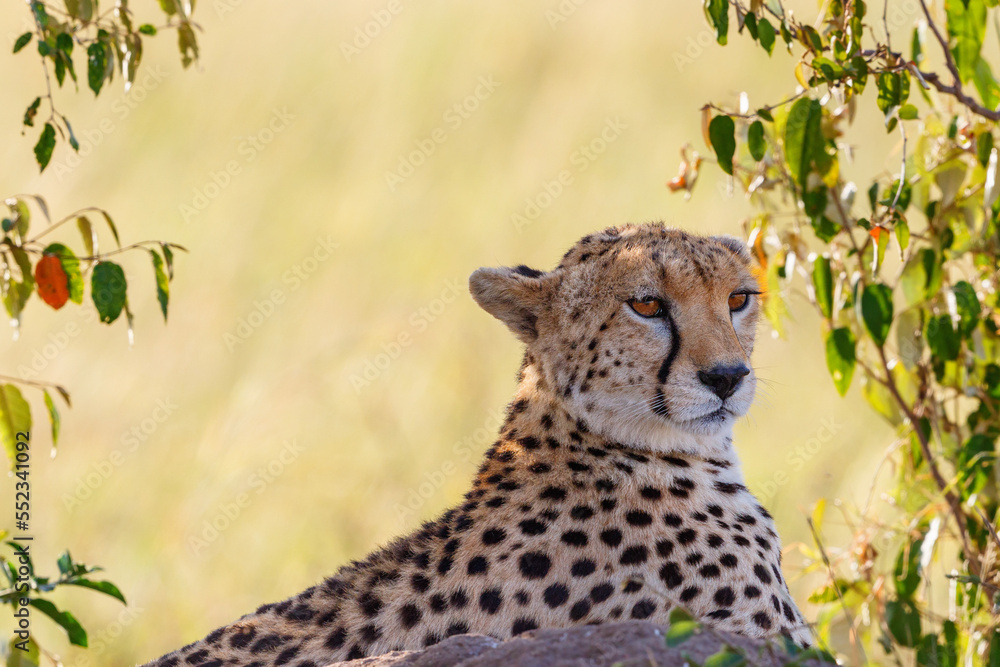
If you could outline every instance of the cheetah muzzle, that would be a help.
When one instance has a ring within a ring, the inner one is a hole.
[[[733,421],[748,412],[757,384],[750,360],[759,310],[758,289],[745,245],[730,237],[701,237],[655,224],[621,226],[582,238],[550,273],[524,267],[481,269],[472,274],[469,287],[476,302],[507,325],[527,347],[517,389],[497,441],[490,447],[462,502],[438,518],[295,596],[260,609],[149,665],[320,667],[337,661],[432,645],[451,635],[473,632],[504,639],[537,628],[643,619],[665,624],[671,607],[680,605],[711,626],[759,639],[782,633],[807,646],[811,633],[789,595],[780,567],[780,542],[769,514],[746,488],[731,437]]]

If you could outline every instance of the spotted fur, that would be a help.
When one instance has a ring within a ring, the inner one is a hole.
[[[731,423],[749,409],[756,380],[749,362],[759,310],[754,295],[739,312],[730,312],[729,295],[757,291],[744,246],[733,238],[701,237],[650,223],[611,228],[578,241],[551,273],[528,268],[480,269],[470,279],[471,294],[482,307],[503,321],[527,346],[518,387],[497,441],[490,447],[462,502],[415,532],[347,566],[323,582],[283,602],[269,604],[197,642],[148,664],[158,667],[318,667],[334,661],[432,645],[451,635],[473,632],[504,639],[537,628],[636,619],[666,623],[670,609],[679,604],[712,626],[756,638],[784,634],[806,646],[811,635],[788,592],[781,570],[781,546],[770,515],[746,488],[731,437]],[[656,298],[665,306],[660,317],[643,318],[628,301]],[[718,369],[743,368],[721,388],[712,378]]]

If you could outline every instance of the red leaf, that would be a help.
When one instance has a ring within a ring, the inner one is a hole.
[[[42,300],[56,310],[60,309],[66,302],[69,296],[67,275],[63,269],[59,258],[54,255],[46,255],[39,260],[35,268],[35,279],[39,295]]]

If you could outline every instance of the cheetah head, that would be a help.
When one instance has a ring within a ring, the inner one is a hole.
[[[591,428],[616,441],[654,450],[670,449],[702,454],[707,442],[728,441],[733,420],[747,413],[755,393],[756,377],[750,362],[759,310],[759,284],[750,270],[750,257],[744,244],[733,237],[700,237],[656,224],[618,226],[583,238],[565,255],[556,270],[543,272],[526,267],[478,269],[469,279],[472,296],[483,308],[504,322],[527,346],[525,373],[535,373],[537,387],[558,397],[575,414],[584,417]]]

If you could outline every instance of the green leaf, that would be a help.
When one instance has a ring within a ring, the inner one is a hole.
[[[138,31],[142,34],[151,36],[155,36],[157,33],[156,27],[152,25],[147,23],[139,26]]]
[[[150,249],[154,271],[156,284],[157,296],[165,322],[167,319],[167,313],[169,298],[169,283],[167,275],[164,270],[164,264],[158,253],[154,250]]]
[[[47,600],[36,598],[31,598],[29,604],[51,618],[66,631],[71,644],[83,647],[88,647],[88,642],[87,633],[73,615],[67,611],[61,611],[52,603]]]
[[[924,59],[923,48],[923,42],[920,27],[914,27],[911,38],[911,59],[918,67],[922,64]]]
[[[764,129],[761,120],[756,120],[748,127],[748,148],[754,160],[759,162],[765,156],[766,150],[766,142],[764,136]]]
[[[767,52],[770,57],[773,52],[775,41],[775,31],[773,25],[769,22],[767,18],[761,18],[758,22],[758,40],[760,44]]]
[[[700,624],[695,621],[684,621],[676,623],[671,623],[668,628],[665,634],[666,645],[670,647],[675,647],[687,641],[700,631]]]
[[[978,324],[981,310],[981,306],[975,291],[971,284],[964,280],[957,283],[951,288],[955,298],[956,309],[959,316],[959,331],[962,337],[968,337]]]
[[[703,667],[740,667],[747,664],[745,657],[728,646],[723,646],[719,651],[707,658],[703,663]]]
[[[174,276],[173,263],[173,252],[169,244],[161,243],[161,249],[163,253],[166,264],[168,279],[172,281]]]
[[[716,29],[718,45],[727,45],[727,39],[729,23],[728,10],[728,0],[706,0],[705,4],[705,8],[710,24]]]
[[[2,384],[0,388],[0,442],[7,454],[12,470],[16,460],[18,434],[29,433],[32,425],[30,407],[23,397],[18,387],[12,384]],[[19,439],[24,440],[23,436]]]
[[[880,347],[884,345],[892,323],[893,313],[892,290],[884,284],[876,283],[865,286],[861,298],[861,313],[865,327],[875,343]]]
[[[825,57],[818,56],[813,59],[811,64],[813,68],[822,74],[823,78],[829,81],[837,80],[846,76],[846,71],[837,63]]]
[[[901,278],[901,285],[904,296],[909,305],[915,305],[925,301],[940,290],[942,282],[942,268],[937,254],[933,249],[923,248],[912,256],[904,268]]]
[[[37,97],[26,110],[23,119],[23,124],[30,127],[34,127],[34,119],[37,114],[41,101],[41,97]]]
[[[30,41],[32,39],[33,33],[27,32],[18,37],[14,45],[13,49],[13,53],[17,53],[25,47]]]
[[[877,102],[878,107],[883,113],[888,115],[893,107],[899,107],[905,103],[909,93],[909,78],[906,73],[884,72],[877,76],[878,93]]]
[[[86,216],[81,216],[77,218],[77,225],[83,239],[87,257],[93,257],[97,246],[97,238],[93,228],[92,224]]]
[[[744,25],[753,39],[757,41],[758,37],[757,19],[754,13],[750,12],[745,15]]]
[[[977,158],[981,165],[986,168],[988,164],[991,152],[994,146],[994,139],[991,132],[987,131],[980,134],[976,139],[976,152]]]
[[[87,49],[88,61],[88,85],[97,97],[102,87],[107,74],[108,66],[108,58],[109,54],[108,47],[103,40],[98,40],[91,44]]]
[[[105,262],[97,263],[94,269],[91,280],[92,298],[102,322],[111,323],[119,317],[125,304],[126,296],[126,281],[124,273],[120,266],[112,262]]]
[[[29,636],[27,640],[22,640],[15,635],[10,638],[7,647],[7,657],[5,663],[5,667],[37,667],[40,663],[40,653],[39,648],[32,637]],[[27,650],[22,650],[15,645],[23,641],[26,643]]]
[[[42,173],[49,163],[55,146],[55,130],[51,123],[47,122],[34,148],[35,157]]]
[[[928,320],[925,330],[925,336],[932,354],[937,360],[952,361],[958,358],[961,346],[961,339],[958,332],[954,329],[950,315],[945,314],[937,316],[931,316]]]
[[[71,249],[60,243],[52,243],[43,250],[43,254],[50,254],[58,256],[62,267],[67,277],[68,282],[67,286],[69,294],[69,299],[75,303],[82,304],[84,292],[84,284],[79,261]]]
[[[813,264],[813,283],[816,295],[816,300],[821,312],[826,319],[831,319],[833,312],[833,280],[829,257],[824,256],[817,256]]]
[[[959,480],[968,497],[981,491],[993,477],[993,473],[996,457],[996,452],[994,440],[985,434],[975,434],[968,439],[959,452],[958,458]]]
[[[917,591],[921,578],[920,564],[921,548],[923,544],[923,539],[919,538],[903,545],[897,556],[894,573],[895,588],[900,599],[910,600]]]
[[[912,120],[918,118],[919,113],[916,107],[912,104],[906,103],[899,110],[898,115],[901,120]]]
[[[912,602],[901,600],[891,600],[886,605],[886,622],[893,638],[900,644],[907,647],[914,647],[918,644],[921,634],[921,627],[919,614]]]
[[[991,636],[987,667],[1000,667],[1000,630],[994,630]]]
[[[895,234],[900,253],[900,257],[902,258],[907,247],[908,247],[910,238],[910,232],[908,224],[901,216],[896,223],[893,230]]]
[[[113,597],[125,604],[127,604],[126,600],[120,590],[113,584],[107,581],[95,581],[84,579],[76,579],[65,583],[69,585],[79,586],[100,592]]]
[[[973,82],[977,90],[984,105],[991,109],[996,109],[1000,104],[1000,87],[993,74],[990,65],[984,58],[980,57],[976,64],[973,75]]]
[[[182,60],[183,67],[186,68],[199,57],[199,51],[195,35],[193,30],[188,22],[184,22],[177,28],[178,34],[178,45]],[[714,2],[721,2],[725,5],[725,0],[711,0]],[[725,43],[724,41],[719,43]]]
[[[847,326],[831,330],[826,339],[826,356],[827,366],[838,392],[841,396],[845,395],[851,383],[856,364],[856,340],[852,331]]]
[[[951,51],[963,83],[967,83],[974,75],[976,65],[979,60],[986,29],[986,11],[985,4],[978,0],[945,0],[946,22],[949,42],[953,44]]]
[[[795,181],[804,189],[810,172],[810,166],[815,160],[816,155],[824,150],[824,141],[821,129],[822,108],[819,101],[807,98],[800,98],[792,106],[787,119],[784,138],[786,163]]]
[[[105,211],[101,210],[101,212],[106,222],[110,229],[118,247],[121,247],[118,233],[115,224],[109,214]]]
[[[60,415],[48,391],[43,389],[45,404],[49,414],[51,429],[53,448],[57,446],[61,425],[61,420]]]
[[[57,565],[61,575],[71,574],[74,568],[74,564],[70,553],[68,550],[61,554],[57,560]]]
[[[177,11],[175,0],[158,0],[160,6],[162,10],[169,16],[174,15]]]
[[[733,158],[735,151],[735,124],[731,117],[724,115],[718,115],[712,119],[709,125],[709,137],[718,160],[719,166],[728,174],[733,175]]]

